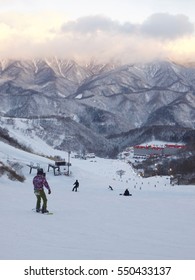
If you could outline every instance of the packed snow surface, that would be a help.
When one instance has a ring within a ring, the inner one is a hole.
[[[22,171],[26,178],[25,182],[10,181],[6,175],[0,176],[0,248],[0,260],[12,260],[31,259],[38,260],[42,259],[49,260],[97,260],[153,259],[184,260],[195,259],[195,186],[170,186],[169,177],[155,177],[144,179],[138,176],[131,166],[124,161],[98,158],[83,160],[74,158],[71,153],[71,176],[60,175],[55,177],[52,170],[47,172],[48,165],[51,161],[47,158],[31,154],[0,143],[0,160],[5,163],[9,160],[18,162],[23,165]],[[32,180],[36,173],[34,169],[30,175],[28,166],[30,162],[38,163],[46,172],[46,176],[52,191],[51,195],[47,195],[48,199],[48,209],[55,214],[51,215],[38,214],[32,211],[35,206],[36,198],[33,192]],[[50,155],[59,155],[67,160],[69,155],[65,152],[56,151],[40,142],[39,149]],[[72,191],[73,184],[77,178],[79,180],[80,186],[77,193]],[[127,187],[133,196],[127,197],[121,195]],[[124,170],[125,174],[120,178],[117,174],[117,170]],[[109,185],[113,186],[113,191],[109,190]],[[63,174],[64,168],[60,168]]]

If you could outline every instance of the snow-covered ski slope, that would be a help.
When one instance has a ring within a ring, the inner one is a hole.
[[[23,164],[23,173],[27,180],[23,183],[9,180],[6,175],[0,177],[0,260],[12,260],[31,259],[38,260],[42,259],[49,260],[113,260],[118,259],[123,260],[127,259],[184,260],[195,259],[195,186],[170,186],[168,177],[155,177],[146,179],[140,178],[125,161],[97,158],[85,160],[76,159],[71,157],[71,176],[54,176],[52,169],[46,175],[52,191],[51,195],[48,195],[48,209],[55,214],[50,216],[36,214],[32,210],[35,206],[36,199],[33,192],[32,179],[36,173],[34,169],[30,175],[27,164],[31,162],[38,163],[47,171],[49,160],[45,158],[16,149],[0,142],[0,160],[6,163],[7,159]],[[54,150],[40,142],[39,149],[50,155],[59,155],[67,160],[67,153]],[[81,184],[77,193],[72,192],[73,183],[77,178]],[[131,197],[119,196],[126,188],[132,193]],[[120,179],[116,171],[121,169],[127,172]],[[113,187],[113,191],[108,189],[109,185]]]

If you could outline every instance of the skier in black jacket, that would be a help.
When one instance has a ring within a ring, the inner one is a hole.
[[[72,190],[73,191],[77,192],[77,188],[79,187],[79,183],[77,179],[73,185],[74,186]]]

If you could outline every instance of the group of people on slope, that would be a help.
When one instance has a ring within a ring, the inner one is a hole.
[[[48,213],[49,212],[47,208],[47,197],[44,190],[44,186],[48,191],[48,194],[51,194],[51,189],[46,179],[46,175],[43,171],[43,169],[38,169],[37,174],[33,179],[34,193],[35,194],[37,199],[36,204],[36,212]],[[77,190],[79,186],[79,182],[80,181],[76,180],[73,185],[74,186],[72,190],[73,191],[77,192]],[[128,189],[126,189],[124,193],[119,195],[130,196],[132,196],[132,194],[130,194]],[[110,186],[108,187],[112,190],[114,189]],[[41,201],[42,203],[42,208],[41,205]]]

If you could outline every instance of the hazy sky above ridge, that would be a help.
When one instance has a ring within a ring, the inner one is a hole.
[[[166,58],[191,61],[195,59],[195,0],[189,0],[103,0],[96,1],[84,0],[57,0],[53,1],[45,0],[0,0],[0,58],[11,57],[26,58],[48,56],[55,56],[83,60],[87,60],[93,58],[99,60],[108,60],[112,59],[119,60],[126,62],[147,61],[156,58]]]

